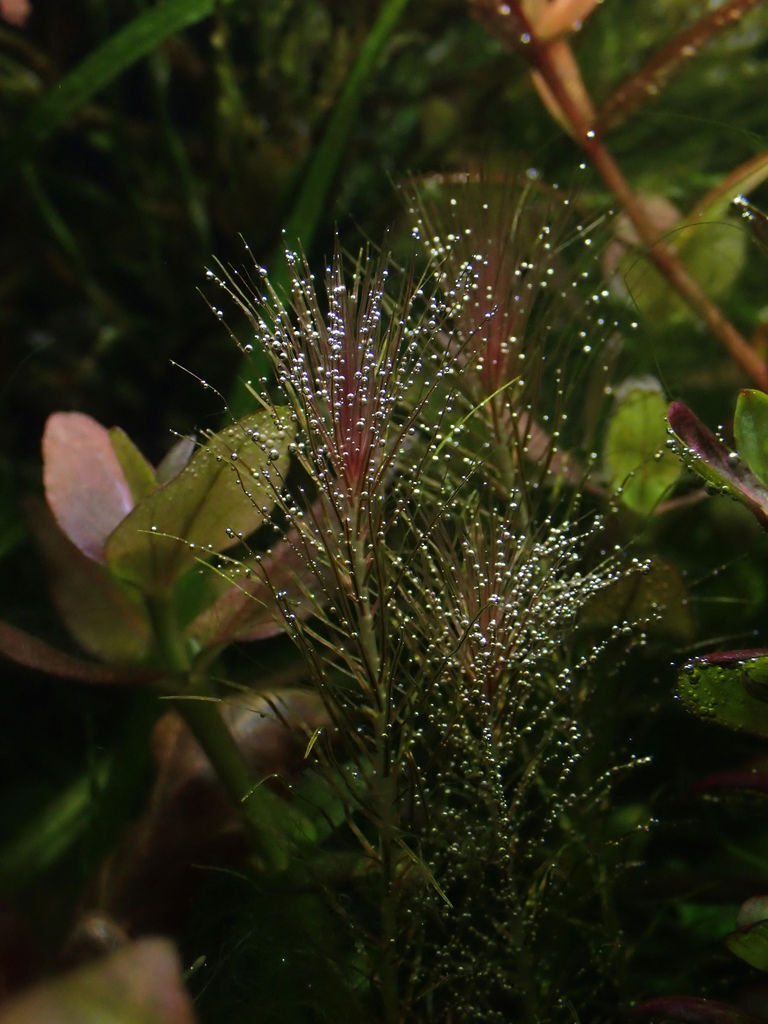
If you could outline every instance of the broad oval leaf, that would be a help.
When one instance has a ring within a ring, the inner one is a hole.
[[[681,672],[678,683],[680,695],[687,708],[699,717],[733,729],[768,738],[768,656],[748,657],[749,652],[734,652],[733,654],[698,658],[688,663]]]
[[[104,561],[106,539],[134,507],[134,497],[113,446],[109,431],[89,416],[78,412],[57,412],[50,416],[45,425],[42,443],[44,485],[47,502],[63,532],[85,555],[96,561]]]
[[[746,259],[746,236],[727,220],[701,220],[697,222],[680,223],[674,230],[660,236],[679,256],[689,273],[709,296],[717,300],[728,294],[741,271]],[[651,323],[669,326],[694,321],[697,315],[670,285],[648,258],[636,249],[626,254],[617,267],[625,289],[641,314]]]
[[[633,1020],[640,1019],[659,1022],[678,1021],[687,1024],[760,1024],[761,1018],[756,1017],[731,1004],[713,1000],[688,996],[671,995],[657,997],[643,1001],[628,1012],[628,1017]]]
[[[667,434],[666,412],[667,405],[662,392],[653,380],[649,383],[640,378],[634,385],[630,380],[623,390],[623,396],[616,408],[608,425],[604,451],[605,462],[612,491],[619,494],[625,506],[647,516],[674,485],[679,477],[681,469],[679,459],[666,448]]]
[[[768,395],[755,389],[742,389],[737,400],[734,422],[734,435],[739,456],[743,459],[750,470],[761,483],[768,486]]]
[[[41,984],[0,1009],[0,1024],[80,1024],[194,1024],[195,1018],[191,1003],[184,989],[179,959],[172,945],[165,940],[152,938],[138,941],[94,963]]]
[[[210,438],[175,477],[142,500],[111,534],[106,545],[106,557],[110,569],[148,593],[166,590],[181,573],[199,559],[238,543],[238,534],[248,534],[258,527],[271,511],[288,466],[288,451],[295,429],[285,418],[276,418],[273,412],[265,411],[250,415]]]
[[[49,510],[42,501],[28,501],[26,505],[29,526],[46,562],[49,572],[49,583],[55,604],[72,637],[84,651],[111,665],[133,665],[145,662],[152,648],[152,635],[144,601],[137,589],[118,579],[104,566],[86,557],[60,530]]]

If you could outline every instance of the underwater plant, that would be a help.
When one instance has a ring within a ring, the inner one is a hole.
[[[431,224],[420,273],[405,271],[386,255],[364,252],[349,265],[337,247],[320,288],[301,254],[287,252],[291,289],[281,297],[260,266],[208,272],[250,324],[252,340],[239,344],[265,352],[272,372],[249,385],[258,410],[197,446],[185,438],[155,471],[125,436],[76,413],[56,413],[47,424],[43,451],[48,513],[36,512],[55,575],[55,597],[73,636],[98,662],[65,657],[5,624],[0,632],[3,651],[23,663],[84,680],[140,683],[171,705],[195,737],[240,814],[249,853],[243,863],[264,890],[315,893],[285,957],[302,962],[301,941],[322,957],[309,917],[328,901],[336,921],[332,971],[347,1009],[373,1020],[566,1021],[579,1003],[607,1022],[621,999],[616,982],[623,954],[611,898],[622,828],[609,810],[612,779],[637,759],[619,753],[608,720],[593,720],[593,697],[615,671],[617,650],[642,642],[645,621],[629,622],[618,609],[608,629],[597,629],[588,610],[648,564],[624,558],[579,494],[595,458],[582,452],[569,415],[574,394],[596,374],[595,400],[603,403],[601,342],[613,325],[586,321],[568,283],[570,201],[533,195],[513,179],[489,194],[514,214],[506,231],[482,202],[462,233]],[[264,728],[252,729],[249,750],[214,664],[231,643],[282,635],[298,649],[293,688],[238,694],[240,713],[271,720],[280,737],[277,755],[266,759]],[[120,866],[137,851],[151,864],[168,848],[162,818],[175,815],[167,777],[139,834],[101,874],[113,885],[112,906],[125,916],[144,874]],[[296,978],[296,996],[306,1007],[316,998]],[[436,214],[420,203],[416,235]],[[289,756],[291,736],[304,757]]]

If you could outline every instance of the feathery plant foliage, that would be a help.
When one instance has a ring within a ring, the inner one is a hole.
[[[596,821],[609,787],[610,766],[591,763],[588,708],[604,646],[581,627],[588,603],[627,573],[614,553],[599,553],[599,527],[557,494],[571,471],[557,444],[566,416],[565,368],[590,356],[605,328],[579,322],[568,291],[548,301],[546,287],[563,264],[561,232],[569,201],[547,202],[554,224],[523,193],[509,232],[483,206],[475,226],[428,237],[427,268],[420,279],[398,269],[386,256],[363,253],[348,272],[337,249],[319,291],[302,256],[287,253],[293,276],[287,300],[275,293],[262,268],[211,274],[251,322],[256,341],[270,356],[275,382],[254,395],[278,417],[288,409],[297,429],[295,482],[274,494],[301,579],[301,600],[295,604],[268,555],[247,562],[261,580],[325,700],[333,732],[311,746],[316,767],[347,809],[347,822],[362,848],[364,865],[354,917],[363,974],[387,1023],[408,1019],[555,1021],[566,1018],[578,984],[609,983],[606,950],[586,943],[584,958],[562,970],[562,948],[583,941],[582,885],[594,894],[598,875],[616,857]],[[550,410],[539,396],[546,377],[559,381]],[[508,182],[503,204],[518,203]],[[425,206],[415,235],[424,235]]]

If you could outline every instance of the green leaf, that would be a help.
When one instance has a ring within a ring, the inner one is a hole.
[[[678,681],[680,695],[687,709],[702,718],[736,730],[763,737],[768,737],[768,656],[733,661],[729,660],[696,659],[684,667]]]
[[[661,499],[674,485],[680,474],[680,464],[678,458],[666,449],[667,431],[666,415],[667,404],[660,390],[653,384],[649,386],[640,381],[637,386],[623,389],[623,397],[614,412],[608,426],[604,450],[604,458],[611,488],[627,507],[641,514],[650,514]]]
[[[748,928],[760,922],[768,922],[768,896],[763,895],[751,897],[744,902],[739,909],[736,920],[737,927],[740,929]]]
[[[126,433],[120,427],[114,427],[109,430],[109,436],[114,450],[133,497],[137,502],[150,493],[157,487],[158,482],[153,468]]]
[[[0,167],[0,181],[20,166],[60,126],[96,94],[134,63],[148,54],[170,36],[208,16],[216,8],[234,0],[164,0],[164,2],[145,10],[107,40],[40,98],[17,133],[8,143]]]
[[[734,433],[738,454],[743,458],[750,470],[761,483],[768,486],[768,395],[760,391],[752,389],[742,389],[737,400],[734,423]]]
[[[678,570],[663,559],[657,557],[651,560],[648,571],[622,574],[616,581],[598,592],[588,602],[581,616],[582,625],[593,628],[609,628],[623,620],[632,622],[643,621],[649,624],[643,627],[650,637],[670,640],[677,644],[690,643],[696,633],[690,608],[688,592],[682,576]]]
[[[199,449],[178,475],[143,499],[112,533],[106,544],[107,563],[113,572],[137,585],[147,594],[166,590],[195,560],[226,549],[238,543],[238,534],[249,534],[262,523],[271,510],[288,466],[288,448],[293,436],[293,428],[285,421],[277,422],[272,412],[260,412],[245,418],[209,439],[209,443]]]
[[[665,236],[665,240],[675,250],[690,274],[713,300],[718,300],[727,295],[741,271],[746,259],[746,236],[727,220],[714,220],[682,225]],[[625,285],[640,313],[652,324],[673,325],[694,321],[697,316],[647,258],[634,251],[625,256],[619,266]]]
[[[726,938],[726,943],[731,952],[755,968],[761,971],[768,971],[768,921],[763,920],[747,928],[733,933]]]

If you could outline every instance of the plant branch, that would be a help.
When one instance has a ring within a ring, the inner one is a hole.
[[[201,692],[200,671],[192,668],[176,618],[171,598],[167,594],[155,595],[149,602],[157,644],[167,670],[188,680],[191,692],[183,696],[172,696],[173,705],[201,747],[235,807],[241,812],[243,823],[254,850],[268,871],[283,871],[288,867],[294,842],[312,840],[314,831],[306,820],[272,792],[254,780],[249,768],[229,729],[222,718],[216,701],[205,697]]]
[[[475,6],[483,21],[495,27],[509,44],[522,51],[530,66],[546,86],[569,125],[576,141],[589,158],[605,184],[621,205],[648,250],[648,257],[669,284],[708,327],[731,357],[738,363],[756,385],[764,391],[768,391],[768,367],[687,270],[674,249],[658,236],[658,231],[629,185],[618,165],[606,147],[594,123],[584,118],[584,104],[580,103],[560,74],[550,46],[537,37],[535,24],[527,17],[520,0],[504,5],[509,15],[500,21],[499,8],[485,0],[475,0]]]

